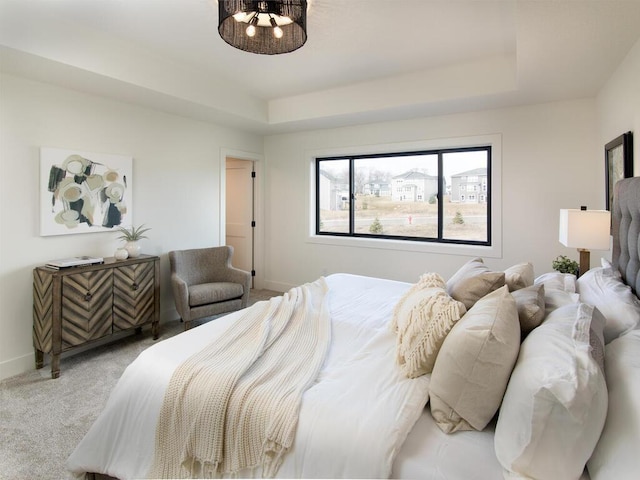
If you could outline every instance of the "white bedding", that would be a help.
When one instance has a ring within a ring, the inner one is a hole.
[[[428,398],[429,375],[414,379],[404,378],[395,363],[395,338],[388,325],[395,304],[411,284],[344,274],[327,276],[330,309],[333,325],[333,337],[327,360],[316,383],[304,394],[294,446],[278,473],[278,477],[331,478],[384,478],[391,475],[394,460],[410,430],[419,418],[420,432],[426,428],[426,433],[406,443],[407,452],[399,456],[393,475],[411,478],[445,478],[419,474],[416,469],[426,444],[433,444],[433,436],[441,433],[426,416],[424,408]],[[165,390],[174,369],[189,356],[222,334],[227,326],[238,316],[237,312],[154,345],[141,354],[126,370],[114,390],[104,410],[68,460],[67,465],[73,473],[93,472],[104,473],[122,479],[145,477],[152,462],[156,425]],[[482,463],[496,474],[482,478],[500,478],[500,469],[493,453],[493,443],[485,441],[478,450],[487,450],[471,464]],[[442,450],[431,452],[438,457]]]
[[[640,470],[640,412],[640,355],[640,330],[634,330],[614,340],[606,346],[606,359],[605,364],[609,395],[608,415],[599,442],[588,464],[588,468],[593,480],[630,480],[638,477]]]

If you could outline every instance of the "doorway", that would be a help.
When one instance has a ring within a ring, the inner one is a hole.
[[[255,173],[253,161],[230,157],[227,157],[225,169],[226,175],[226,222],[225,226],[226,236],[226,244],[231,245],[234,249],[232,260],[232,266],[250,272],[254,272],[254,231],[255,227],[254,214],[255,193],[254,186]]]

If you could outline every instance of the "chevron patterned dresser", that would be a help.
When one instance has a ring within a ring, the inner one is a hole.
[[[33,334],[36,368],[44,367],[44,353],[51,354],[51,376],[57,379],[60,375],[60,353],[102,339],[115,333],[134,329],[139,332],[144,325],[151,324],[153,338],[157,339],[159,334],[160,284],[159,257],[142,255],[125,261],[106,257],[103,264],[67,268],[58,270],[44,266],[35,268],[33,272]]]

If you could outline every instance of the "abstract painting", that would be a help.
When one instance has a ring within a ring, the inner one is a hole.
[[[95,153],[56,148],[42,147],[40,151],[40,235],[44,236],[55,235],[111,231],[122,225],[130,224],[132,216],[132,157],[114,154]]]

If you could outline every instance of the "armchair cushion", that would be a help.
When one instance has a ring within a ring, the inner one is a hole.
[[[211,283],[192,285],[188,288],[189,296],[189,306],[192,307],[214,303],[242,297],[244,292],[243,285],[241,284],[226,282],[216,282],[215,284]]]

